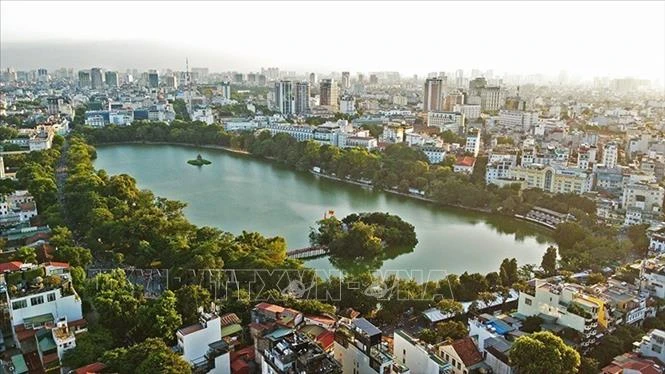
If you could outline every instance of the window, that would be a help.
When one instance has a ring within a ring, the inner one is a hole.
[[[525,298],[525,304],[528,305],[532,305],[532,299],[528,298]]]
[[[27,306],[27,300],[19,300],[12,303],[12,309],[17,310],[15,309],[20,309],[28,307]]]
[[[662,351],[662,347],[654,344],[653,346],[652,344],[652,351],[659,353],[663,352]]]
[[[56,300],[56,293],[54,292],[47,294],[47,300],[48,302],[52,302]]]
[[[41,294],[40,296],[37,296],[30,299],[31,303],[32,306],[42,304],[44,303],[44,298]]]

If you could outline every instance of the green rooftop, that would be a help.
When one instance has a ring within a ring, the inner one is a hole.
[[[14,373],[19,374],[28,373],[28,368],[26,364],[25,360],[22,354],[18,354],[11,357],[12,365],[15,368]]]
[[[25,318],[23,319],[24,323],[25,326],[28,327],[28,325],[33,326],[41,326],[47,323],[48,322],[53,322],[54,318],[52,314],[51,313],[47,313],[45,314],[39,315],[31,317]]]
[[[221,336],[222,338],[238,333],[242,331],[242,326],[239,324],[233,324],[221,328]]]

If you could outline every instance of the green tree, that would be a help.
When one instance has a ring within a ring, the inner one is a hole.
[[[522,331],[529,333],[537,332],[541,330],[541,327],[544,321],[543,319],[537,316],[528,316],[525,320],[522,327]]]
[[[198,321],[199,315],[198,309],[201,307],[205,310],[209,310],[211,301],[211,295],[209,291],[199,285],[185,285],[177,290],[175,293],[177,302],[176,303],[176,310],[182,317],[182,323],[185,325],[190,325]]]
[[[429,344],[435,344],[437,343],[438,335],[436,331],[426,328],[425,328],[420,331],[419,335],[419,339]]]
[[[510,360],[522,374],[555,374],[576,373],[580,365],[580,357],[579,353],[569,346],[564,343],[562,339],[549,332],[537,332],[530,335],[522,336],[516,339],[509,353]]]
[[[544,254],[542,259],[541,266],[547,275],[552,275],[556,273],[557,253],[557,249],[553,246],[549,246]]]
[[[446,322],[441,322],[435,325],[437,337],[437,340],[440,341],[448,339],[456,340],[464,337],[468,335],[468,330],[465,324],[459,321],[444,321]]]
[[[182,325],[182,318],[176,309],[177,300],[175,295],[172,291],[167,290],[157,299],[139,307],[138,314],[139,317],[137,329],[132,333],[140,340],[148,337],[155,337],[163,339],[165,342],[174,343],[176,330]]]
[[[29,247],[20,247],[16,252],[15,257],[19,260],[25,263],[37,263],[37,257],[35,248]]]
[[[565,250],[572,249],[576,243],[580,242],[587,237],[587,233],[585,229],[578,224],[574,222],[565,222],[558,224],[553,233],[553,237],[555,241],[558,245],[561,250]]]
[[[149,338],[142,342],[126,348],[118,348],[106,352],[103,356],[101,361],[107,366],[107,371],[130,374],[149,373],[176,374],[187,374],[191,373],[191,367],[181,356],[171,350],[161,339],[155,338]]]
[[[647,253],[649,244],[649,239],[647,235],[648,224],[641,224],[639,225],[633,225],[629,226],[627,231],[627,235],[632,245],[632,247],[635,253],[643,257]]]
[[[88,332],[76,335],[76,347],[70,350],[65,351],[63,359],[63,365],[72,368],[77,368],[98,361],[107,350],[113,348],[113,337],[109,331],[102,327],[98,326],[94,328],[90,328]]]
[[[437,303],[437,308],[446,314],[459,314],[463,312],[464,310],[462,304],[454,300],[450,299],[443,299]]]
[[[501,284],[504,286],[509,287],[513,284],[519,280],[518,273],[518,268],[517,263],[515,258],[509,259],[505,258],[502,262],[500,266],[499,276],[501,280]]]

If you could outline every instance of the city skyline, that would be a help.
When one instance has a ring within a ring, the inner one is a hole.
[[[557,3],[432,3],[373,3],[295,3],[291,2],[261,3],[205,3],[195,6],[177,2],[162,3],[157,9],[151,2],[127,3],[121,8],[108,3],[76,3],[76,12],[64,2],[3,3],[1,7],[2,42],[1,67],[23,69],[100,66],[111,69],[183,69],[185,56],[189,56],[193,66],[207,66],[213,71],[255,71],[264,66],[278,66],[286,70],[327,72],[332,71],[370,72],[375,71],[398,71],[405,76],[463,69],[493,70],[497,73],[558,75],[561,70],[586,79],[598,76],[645,78],[662,83],[665,79],[665,3],[566,3],[565,7]],[[283,19],[289,42],[273,43],[278,20]],[[123,19],[122,26],[112,29],[100,28],[97,13],[108,19]],[[310,32],[321,26],[318,20],[323,17],[331,21],[329,33]],[[298,34],[298,20],[310,25]],[[443,14],[435,22],[426,19],[437,13]],[[349,25],[348,30],[334,28],[336,24]],[[602,6],[602,20],[594,13]],[[170,19],[178,27],[166,27]],[[61,22],[68,17],[73,17],[73,22]],[[48,59],[34,58],[46,54]],[[237,13],[243,17],[228,16]],[[208,11],[200,12],[203,5]]]

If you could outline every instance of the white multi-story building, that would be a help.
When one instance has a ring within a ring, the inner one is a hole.
[[[518,304],[518,313],[524,316],[547,316],[560,325],[571,328],[583,334],[583,347],[587,346],[586,342],[594,343],[597,329],[599,325],[606,329],[608,325],[608,318],[604,302],[598,298],[587,293],[582,285],[570,284],[552,284],[535,278],[532,282],[533,286],[532,291],[520,292]]]
[[[344,114],[351,114],[355,113],[355,99],[353,96],[349,95],[343,95],[340,99],[340,112]]]
[[[376,327],[364,318],[356,318],[348,324],[341,324],[335,332],[335,339],[333,351],[337,362],[342,363],[342,374],[363,374],[386,373],[393,373],[393,366],[395,363],[393,356],[382,343],[382,332]]]
[[[191,364],[196,365],[206,360],[205,356],[209,349],[209,345],[222,339],[221,332],[221,324],[220,317],[215,314],[209,313],[201,313],[198,323],[179,329],[176,333],[178,347],[182,354],[183,358]]]
[[[283,80],[275,83],[275,106],[278,112],[285,116],[288,116],[294,114],[294,99],[292,81]]]
[[[657,184],[645,183],[638,183],[630,183],[624,187],[622,198],[622,208],[627,210],[632,208],[636,208],[643,211],[653,213],[662,211],[663,201],[665,194],[665,189]]]
[[[465,152],[473,154],[473,157],[477,157],[480,150],[481,137],[480,136],[480,131],[474,131],[466,135]]]
[[[440,163],[444,161],[446,157],[446,151],[443,147],[429,146],[425,146],[420,148],[427,157],[431,164],[436,164]]]
[[[501,110],[499,113],[499,125],[526,132],[530,129],[535,127],[538,123],[538,112],[530,112],[511,110]]]
[[[507,153],[492,153],[489,158],[486,168],[486,174],[485,179],[487,184],[493,183],[497,184],[498,180],[508,179],[512,178],[511,171],[516,165],[517,159],[517,154]]]
[[[463,114],[465,118],[472,120],[476,120],[476,119],[480,118],[481,112],[481,106],[478,104],[455,104],[453,108],[453,112],[458,112]]]
[[[578,149],[577,167],[580,169],[593,169],[595,165],[596,161],[596,146],[583,144]]]
[[[5,290],[6,300],[3,313],[7,313],[15,345],[19,349],[26,351],[35,349],[43,367],[57,367],[65,352],[76,346],[75,332],[85,331],[86,322],[83,318],[81,298],[77,295],[72,285],[68,264],[51,262],[41,265],[25,264],[16,261],[1,264],[0,287]]]
[[[393,353],[396,362],[407,367],[411,373],[430,374],[439,374],[448,372],[452,372],[452,365],[439,357],[432,347],[412,337],[402,330],[396,330],[393,335]]]
[[[615,142],[611,142],[603,145],[602,163],[606,168],[610,169],[615,168],[617,164],[618,154],[618,146]]]
[[[214,116],[213,111],[210,107],[204,106],[200,106],[195,108],[191,114],[192,121],[200,121],[210,125],[214,123]]]
[[[427,113],[427,127],[438,127],[442,131],[451,131],[457,134],[464,128],[464,122],[465,118],[463,114],[458,112],[436,112],[432,111]]]
[[[38,215],[37,207],[33,197],[27,190],[18,190],[13,193],[5,196],[0,196],[0,225],[11,225],[29,221],[33,217]]]
[[[639,343],[635,343],[637,350],[641,355],[645,357],[656,358],[660,362],[665,362],[665,331],[657,329],[652,329],[649,333],[645,335]]]
[[[299,81],[301,82],[296,82],[295,87],[294,113],[299,115],[302,114],[310,112],[310,99],[311,95],[310,88],[310,83],[306,81]]]

